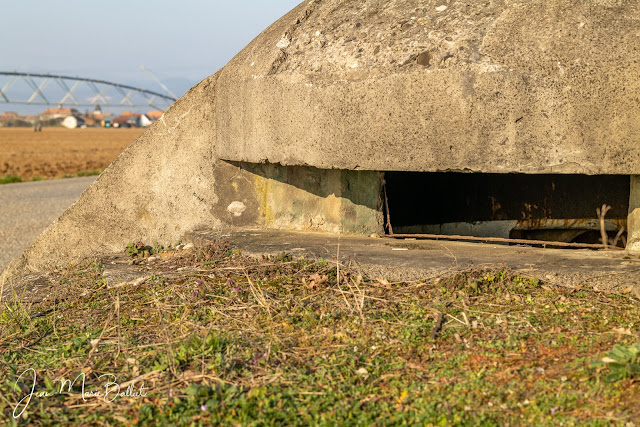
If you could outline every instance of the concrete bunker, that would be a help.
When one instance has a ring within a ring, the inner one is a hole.
[[[197,85],[122,154],[74,204],[47,229],[27,251],[6,270],[4,277],[18,277],[103,252],[120,252],[130,241],[172,242],[197,229],[260,228],[368,235],[384,234],[389,222],[395,230],[448,232],[449,224],[466,224],[468,234],[483,235],[485,222],[493,234],[574,241],[594,239],[595,208],[605,203],[613,208],[607,214],[609,233],[617,233],[626,224],[628,250],[640,250],[640,65],[637,40],[640,35],[640,12],[635,1],[529,0],[478,2],[343,0],[312,0],[301,3],[259,35],[220,70]],[[388,191],[390,217],[385,218],[384,188]]]
[[[557,242],[602,244],[601,223],[597,212],[604,204],[610,207],[605,216],[605,227],[609,244],[615,242],[617,247],[625,247],[627,239],[627,217],[629,209],[630,175],[528,174],[490,174],[443,172],[437,173],[403,172],[386,172],[384,176],[385,184],[385,229],[387,233],[412,234],[454,235]]]

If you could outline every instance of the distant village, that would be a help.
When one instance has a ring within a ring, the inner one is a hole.
[[[22,116],[15,112],[7,112],[0,114],[0,127],[31,127],[35,130],[40,130],[44,127],[61,126],[71,129],[75,128],[96,127],[114,128],[135,127],[148,127],[162,116],[163,111],[157,110],[151,110],[143,114],[130,111],[123,112],[117,117],[110,113],[103,113],[99,105],[97,105],[93,112],[86,111],[82,113],[73,108],[49,108],[38,115],[28,115]]]

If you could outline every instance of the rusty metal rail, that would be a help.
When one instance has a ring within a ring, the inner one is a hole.
[[[616,246],[599,244],[575,243],[547,241],[520,239],[514,239],[494,237],[480,237],[472,236],[450,235],[424,234],[387,234],[382,237],[391,238],[420,238],[438,240],[456,240],[482,242],[509,243],[531,245],[539,245],[557,247],[570,247],[575,248],[598,249],[623,250],[625,249]]]
[[[582,230],[592,230],[601,231],[601,226],[599,218],[573,219],[555,219],[541,218],[543,219],[523,220],[518,220],[514,228],[517,230],[571,230],[575,229]],[[605,219],[604,223],[606,231],[616,231],[627,226],[627,219]]]

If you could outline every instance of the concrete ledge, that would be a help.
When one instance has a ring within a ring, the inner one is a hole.
[[[640,12],[632,2],[588,2],[572,0],[491,3],[465,2],[450,3],[442,12],[431,6],[419,9],[406,0],[384,7],[373,1],[358,2],[358,7],[336,0],[305,2],[270,27],[243,50],[221,71],[216,100],[216,153],[221,159],[259,163],[265,162],[342,169],[425,171],[467,171],[502,173],[634,174],[640,172],[640,105],[637,101],[639,65],[634,47],[640,30]],[[420,54],[431,59],[419,60]]]
[[[534,277],[555,285],[570,287],[583,286],[603,291],[634,291],[640,299],[640,256],[616,251],[546,249],[529,247],[448,241],[377,238],[319,233],[260,230],[238,230],[234,231],[190,233],[187,238],[196,244],[204,244],[210,240],[224,238],[247,253],[258,256],[265,254],[277,255],[285,252],[295,256],[305,255],[336,262],[338,254],[341,262],[355,266],[371,278],[381,277],[391,281],[399,281],[429,279],[467,269],[505,268]]]

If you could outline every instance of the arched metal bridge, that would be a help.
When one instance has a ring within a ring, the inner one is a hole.
[[[164,110],[176,101],[174,97],[148,90],[102,80],[58,75],[0,71],[0,103],[86,107],[96,106],[107,107],[149,107]]]

